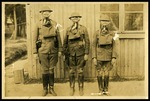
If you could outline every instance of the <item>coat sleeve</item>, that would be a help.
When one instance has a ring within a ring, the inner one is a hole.
[[[84,31],[84,35],[85,47],[85,54],[89,54],[90,44],[88,32],[86,27]]]
[[[38,29],[38,24],[36,24],[34,28],[33,35],[33,54],[37,54],[38,53],[37,50],[36,43],[38,39],[39,34]]]
[[[61,52],[62,52],[62,43],[60,35],[59,28],[57,28],[56,31],[58,43],[58,51]]]
[[[63,46],[63,53],[66,54],[68,50],[68,39],[67,30],[66,33],[64,37]]]
[[[97,53],[96,48],[97,50],[97,33],[94,33],[93,37],[92,48],[92,58],[97,58],[96,53]]]

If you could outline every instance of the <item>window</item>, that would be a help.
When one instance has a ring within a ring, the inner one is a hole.
[[[124,26],[124,30],[127,31],[142,31],[143,29],[143,4],[125,4],[125,17],[124,22],[125,20]]]

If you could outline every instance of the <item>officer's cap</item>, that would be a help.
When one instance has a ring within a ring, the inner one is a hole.
[[[47,6],[45,6],[38,12],[42,13],[40,12],[46,11],[53,12],[53,10],[52,10]]]
[[[77,17],[81,18],[82,16],[78,14],[80,13],[75,12],[74,13],[73,12],[69,18],[70,19],[73,17]]]
[[[110,17],[109,16],[105,14],[101,14],[100,17],[99,21],[110,21]]]

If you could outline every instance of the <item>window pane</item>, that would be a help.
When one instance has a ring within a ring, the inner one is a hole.
[[[143,4],[125,4],[125,11],[143,11]]]
[[[127,31],[132,30],[130,31],[139,30],[143,30],[143,14],[141,13],[126,13],[125,16],[125,30]]]
[[[100,4],[100,11],[119,11],[119,4]]]
[[[111,25],[110,30],[113,31],[119,30],[119,13],[104,13],[102,14],[107,14],[112,20],[112,21]]]

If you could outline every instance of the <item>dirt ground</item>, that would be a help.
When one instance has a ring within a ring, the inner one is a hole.
[[[54,88],[58,96],[54,97],[52,95],[48,94],[47,96],[43,97],[41,96],[42,92],[42,83],[21,84],[15,84],[14,82],[14,78],[13,74],[14,66],[26,63],[27,61],[26,57],[25,57],[21,59],[12,64],[5,67],[5,73],[4,78],[5,76],[5,82],[3,82],[3,97],[9,99],[48,99],[87,99],[114,99],[112,98],[119,99],[117,98],[122,99],[143,99],[147,98],[146,95],[145,80],[135,81],[127,81],[119,82],[111,81],[109,84],[109,91],[111,94],[111,96],[99,96],[95,94],[97,94],[98,90],[97,82],[85,82],[84,85],[84,96],[79,96],[79,94],[78,85],[76,81],[75,89],[75,93],[74,96],[69,96],[69,82],[63,83],[55,83],[55,88]],[[94,93],[95,95],[91,95],[91,93]]]

